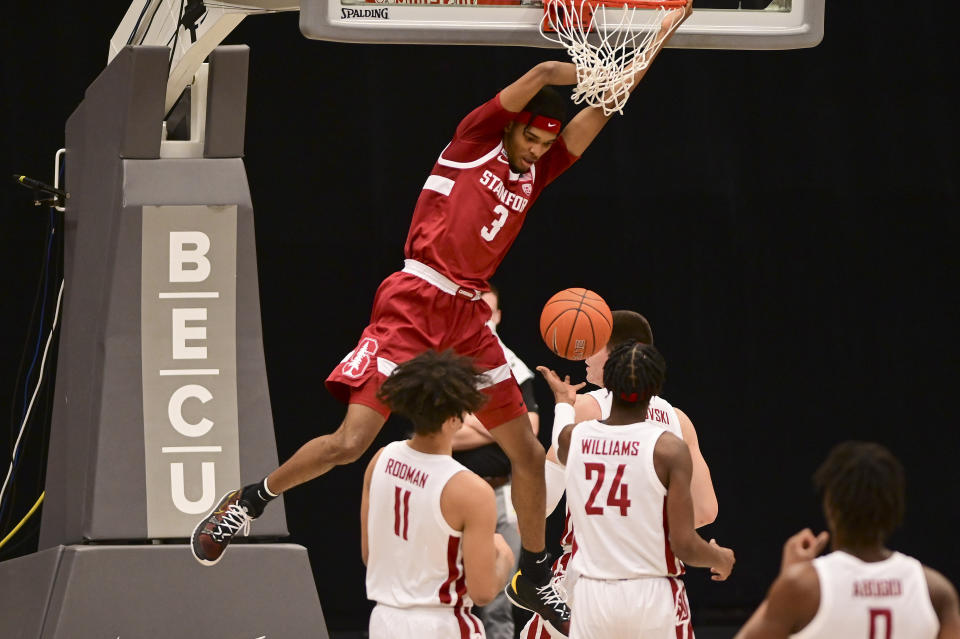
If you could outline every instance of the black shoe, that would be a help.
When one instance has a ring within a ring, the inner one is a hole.
[[[563,593],[558,588],[553,579],[543,586],[538,586],[524,576],[518,571],[504,589],[506,595],[513,605],[538,614],[551,629],[568,637],[570,626],[570,609],[565,603]]]
[[[242,490],[238,489],[229,492],[225,495],[204,520],[199,523],[193,532],[191,540],[191,551],[196,560],[204,565],[213,566],[219,561],[233,537],[240,532],[244,535],[249,535],[250,523],[253,518],[249,514],[249,505],[240,499]]]

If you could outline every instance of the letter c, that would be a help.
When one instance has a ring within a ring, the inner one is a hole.
[[[171,424],[178,432],[187,437],[199,437],[208,433],[215,423],[205,417],[195,424],[191,424],[184,419],[182,412],[185,401],[190,398],[198,399],[204,404],[210,401],[213,397],[209,390],[200,385],[190,384],[177,389],[172,395],[168,404],[168,417]]]

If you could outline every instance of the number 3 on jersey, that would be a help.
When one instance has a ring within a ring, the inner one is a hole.
[[[595,500],[603,485],[606,472],[606,465],[602,463],[589,462],[584,464],[586,473],[585,479],[589,481],[596,475],[595,484],[585,505],[586,515],[604,515],[604,507],[595,505]],[[631,502],[628,497],[628,485],[621,483],[626,464],[619,464],[607,495],[606,505],[618,508],[621,516],[626,516]]]
[[[508,209],[503,204],[498,204],[494,209],[494,213],[499,215],[498,219],[494,220],[490,226],[484,226],[481,230],[481,234],[482,238],[489,242],[492,241],[507,221],[509,213]]]

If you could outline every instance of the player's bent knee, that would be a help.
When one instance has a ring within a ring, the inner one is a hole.
[[[513,467],[527,468],[532,469],[542,469],[545,462],[545,451],[538,441],[534,439],[526,445],[514,447],[515,448],[507,453]]]
[[[365,433],[356,432],[352,429],[343,426],[333,435],[333,458],[338,465],[342,465],[352,463],[359,459],[368,448],[372,441],[372,437],[368,437]]]

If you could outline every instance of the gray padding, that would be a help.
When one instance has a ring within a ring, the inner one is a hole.
[[[65,281],[61,317],[57,374],[45,488],[46,496],[40,535],[40,548],[81,541],[91,518],[94,478],[98,471],[96,447],[100,421],[106,419],[135,423],[138,416],[113,412],[105,416],[101,406],[105,359],[104,337],[119,246],[120,222],[121,156],[158,157],[168,55],[166,47],[125,47],[86,90],[85,98],[66,123],[66,189],[70,194],[65,213]],[[122,264],[139,274],[139,258],[136,264]],[[128,351],[123,358],[136,359]]]
[[[147,535],[145,493],[142,372],[140,344],[142,205],[237,205],[237,384],[241,479],[245,484],[260,479],[278,465],[262,342],[253,213],[242,159],[158,159],[168,49],[161,47],[125,47],[94,83],[67,123],[66,187],[70,194],[65,219],[65,281],[53,415],[39,548],[47,548],[90,540],[145,539]],[[278,499],[254,525],[253,535],[271,538],[287,535],[283,502]],[[236,78],[247,57],[244,51],[224,51],[223,78]]]
[[[238,158],[224,159],[172,159],[141,161],[131,160],[124,163],[123,186],[123,205],[130,207],[148,204],[190,205],[195,204],[237,204],[247,208],[251,206],[248,186],[242,160]]]
[[[211,158],[241,157],[243,154],[249,59],[249,49],[246,45],[218,46],[209,56],[209,71],[204,157]]]
[[[8,560],[0,564],[0,636],[7,638],[32,638],[41,636],[45,614],[53,591],[56,574],[62,552],[62,547],[55,547],[50,549],[26,556]]]
[[[305,548],[288,544],[236,545],[213,567],[203,567],[194,560],[187,545],[103,546],[64,546],[0,564],[0,636],[23,639],[131,638],[156,639],[212,637],[230,639],[329,639]]]

